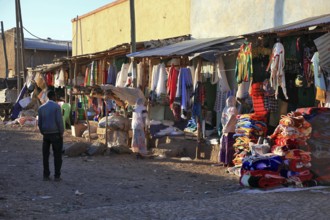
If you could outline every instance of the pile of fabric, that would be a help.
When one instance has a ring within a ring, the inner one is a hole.
[[[240,172],[240,184],[244,186],[262,188],[268,188],[280,186],[288,186],[292,185],[298,187],[314,186],[318,184],[314,179],[314,175],[310,170],[312,165],[311,162],[312,159],[311,152],[302,149],[308,149],[307,140],[310,137],[312,128],[310,124],[304,118],[300,112],[293,112],[282,117],[278,126],[270,137],[270,141],[259,142],[256,144],[250,143],[249,146],[251,155],[247,156],[242,159],[242,164]]]
[[[262,116],[254,114],[242,114],[237,116],[238,120],[236,126],[234,137],[235,139],[235,143],[233,146],[235,150],[235,153],[233,161],[234,167],[229,167],[227,172],[240,176],[240,171],[242,164],[243,158],[249,155],[251,151],[250,148],[250,143],[257,143],[259,137],[265,137],[267,133],[267,126],[265,122],[266,118]]]
[[[298,148],[308,150],[308,146],[306,141],[310,138],[311,133],[312,129],[311,124],[304,119],[302,113],[298,112],[291,112],[286,115],[282,115],[278,125],[275,130],[273,134],[270,136],[274,143],[272,147],[272,152],[282,156],[285,155],[285,151]]]

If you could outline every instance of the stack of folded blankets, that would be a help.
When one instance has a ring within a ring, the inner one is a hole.
[[[299,112],[292,112],[285,116],[282,116],[278,126],[270,137],[272,141],[266,141],[256,144],[250,143],[250,149],[251,155],[243,158],[240,173],[240,184],[244,186],[262,188],[268,188],[280,186],[287,186],[292,185],[296,187],[302,187],[319,185],[310,169],[311,167],[311,152],[302,149],[308,149],[306,141],[310,136],[311,132],[311,126],[303,117]]]
[[[235,154],[234,157],[233,162],[235,166],[228,168],[228,172],[240,176],[240,169],[242,165],[242,161],[244,157],[250,154],[250,149],[249,144],[250,142],[255,143],[257,142],[259,137],[264,137],[267,133],[266,117],[254,114],[242,114],[237,116],[238,121],[237,122],[234,136],[235,142],[233,146],[235,150]]]
[[[255,143],[257,142],[259,137],[264,137],[267,133],[267,126],[265,122],[266,118],[253,114],[243,114],[237,116],[238,120],[236,126],[234,138],[235,138],[235,144],[233,145],[236,153],[236,159],[234,164],[240,164],[240,159],[241,161],[242,156],[238,156],[244,151],[244,152],[248,152],[250,151],[249,144],[251,142]]]

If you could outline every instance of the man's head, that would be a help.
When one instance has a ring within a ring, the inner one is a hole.
[[[55,92],[53,90],[49,90],[47,93],[47,96],[49,100],[55,101],[56,97]]]

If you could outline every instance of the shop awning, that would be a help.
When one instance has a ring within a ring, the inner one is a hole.
[[[283,32],[292,31],[309,28],[309,27],[318,26],[329,25],[330,23],[330,14],[326,14],[326,15],[317,16],[308,18],[291,23],[275,27],[259,31],[248,34],[245,35],[263,34],[267,34]]]
[[[73,89],[72,95],[87,95],[93,97],[102,98],[107,97],[105,98],[111,99],[115,101],[117,105],[121,106],[125,106],[127,104],[131,105],[135,105],[137,98],[141,98],[145,101],[147,100],[146,99],[143,93],[140,89],[136,88],[126,87],[116,87],[112,85],[97,85],[93,86],[74,86]]]
[[[177,56],[188,55],[193,53],[200,52],[212,49],[211,47],[219,45],[221,47],[221,43],[225,47],[232,47],[242,38],[235,36],[229,36],[231,37],[217,38],[210,38],[200,39],[188,40],[170,45],[164,47],[141,51],[133,53],[126,55],[129,57],[162,57]],[[217,47],[217,49],[222,49],[218,47]]]
[[[52,71],[61,67],[65,65],[63,62],[58,62],[60,63],[45,64],[37,66],[33,71],[36,72],[47,72]]]

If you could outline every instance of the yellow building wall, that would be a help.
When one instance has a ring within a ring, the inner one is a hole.
[[[78,17],[78,23],[76,19],[72,19],[72,52],[73,56],[98,52],[106,50],[113,47],[125,43],[131,42],[130,25],[130,9],[129,0],[119,0],[102,7],[82,16]],[[190,34],[190,0],[135,0],[135,4],[136,42],[168,38]]]

